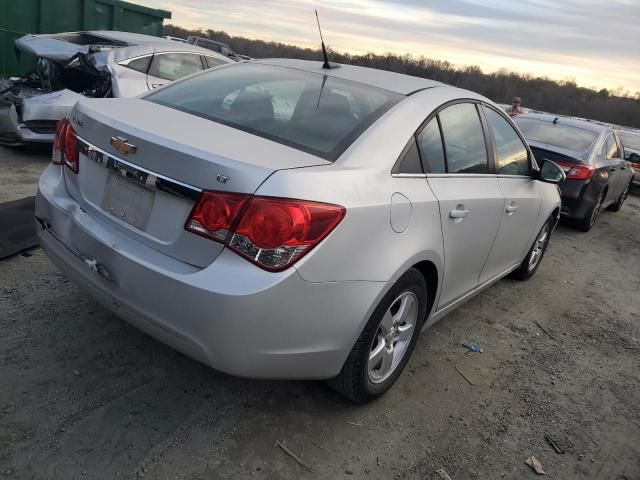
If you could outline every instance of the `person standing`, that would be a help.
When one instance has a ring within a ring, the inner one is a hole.
[[[521,107],[521,98],[519,97],[514,97],[512,101],[512,105],[506,109],[506,112],[509,116],[514,117],[522,114],[526,112]]]

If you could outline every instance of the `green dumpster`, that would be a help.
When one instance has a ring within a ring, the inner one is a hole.
[[[53,33],[88,30],[117,30],[161,36],[163,19],[171,18],[171,13],[164,10],[154,9],[119,0],[0,0],[0,75],[17,75],[25,73],[33,68],[34,60],[23,55],[18,58],[14,46],[14,40],[28,33]]]

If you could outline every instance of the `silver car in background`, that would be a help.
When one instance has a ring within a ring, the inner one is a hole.
[[[401,374],[417,341],[418,333],[497,280],[509,274],[527,280],[539,266],[561,211],[557,184],[565,175],[552,161],[537,166],[521,134],[499,107],[480,95],[421,78],[347,65],[325,70],[321,63],[291,60],[266,60],[232,64],[178,81],[138,99],[81,100],[58,129],[52,162],[40,177],[36,206],[37,226],[42,247],[58,268],[107,308],[155,338],[216,369],[243,377],[325,380],[355,402],[364,402],[383,394]]]
[[[54,34],[26,35],[16,40],[15,45],[18,52],[38,58],[36,73],[22,78],[15,78],[0,82],[0,144],[13,146],[31,142],[53,142],[57,121],[66,117],[76,101],[84,97],[132,97],[145,93],[170,81],[213,67],[232,62],[228,57],[199,47],[152,36],[118,31],[86,31]]]

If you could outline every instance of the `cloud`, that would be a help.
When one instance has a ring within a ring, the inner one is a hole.
[[[610,88],[622,87],[632,91],[640,91],[640,62],[637,51],[640,40],[640,2],[633,0],[514,0],[398,0],[394,1],[370,0],[250,0],[231,2],[224,0],[146,0],[147,5],[172,11],[172,22],[183,27],[224,30],[231,34],[295,44],[304,47],[318,47],[318,39],[313,9],[319,10],[326,43],[336,50],[355,53],[376,52],[411,53],[463,65],[478,65],[486,71],[494,71],[501,68],[559,79],[574,78],[580,85]]]

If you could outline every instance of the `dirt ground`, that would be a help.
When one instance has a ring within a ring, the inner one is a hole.
[[[537,476],[524,462],[531,454],[538,458],[551,479],[640,480],[640,197],[632,195],[619,213],[603,212],[592,232],[584,234],[560,225],[537,275],[526,283],[504,279],[424,333],[402,378],[384,398],[365,406],[354,406],[319,382],[270,382],[239,379],[220,374],[165,347],[108,313],[59,274],[38,248],[29,257],[19,256],[0,262],[0,478],[31,479],[315,479],[319,478],[440,479],[435,472],[443,467],[453,479],[531,479]],[[45,152],[25,154],[0,149],[0,201],[34,193],[33,179],[47,161]],[[460,342],[472,341],[481,345],[484,353],[466,353]],[[275,444],[282,442],[309,467],[304,468]],[[556,453],[544,436],[553,438],[566,453]]]

